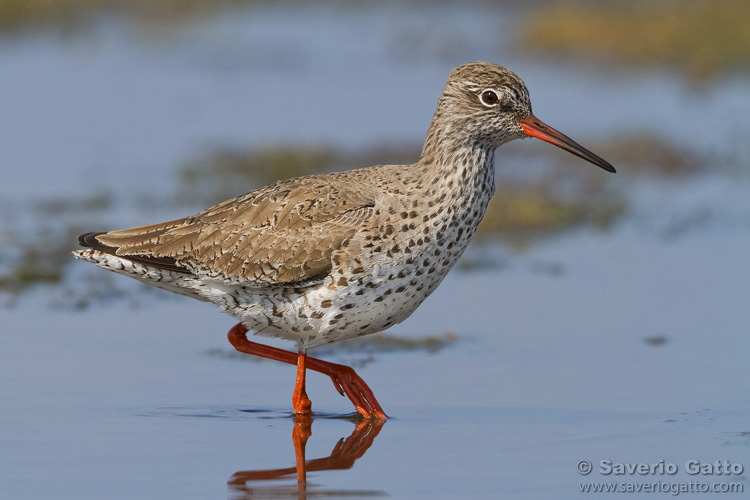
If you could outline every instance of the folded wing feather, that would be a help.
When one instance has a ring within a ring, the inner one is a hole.
[[[333,253],[366,224],[371,224],[375,204],[372,198],[350,187],[346,182],[332,183],[323,176],[313,176],[278,182],[217,205],[193,216],[167,222],[102,233],[87,233],[79,238],[80,244],[159,268],[236,282],[247,282],[253,286],[303,285],[319,281],[331,271]]]

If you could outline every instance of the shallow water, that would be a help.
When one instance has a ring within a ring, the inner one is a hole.
[[[454,273],[410,320],[392,330],[405,336],[450,330],[460,335],[458,343],[436,354],[412,353],[381,354],[360,370],[391,417],[352,469],[309,472],[309,492],[383,492],[396,498],[476,498],[577,497],[580,477],[575,468],[578,460],[653,463],[661,460],[681,466],[677,476],[613,478],[619,481],[695,481],[682,472],[682,464],[691,459],[748,463],[748,309],[738,297],[748,279],[735,271],[749,237],[722,237],[723,257],[710,267],[694,266],[715,242],[691,236],[676,244],[635,238],[624,229],[607,237],[580,235],[531,252],[499,273]],[[39,314],[27,306],[4,313],[2,394],[3,450],[0,466],[4,497],[39,498],[53,485],[57,497],[174,497],[203,498],[220,496],[236,472],[292,468],[295,464],[290,409],[293,367],[270,362],[254,363],[208,355],[208,350],[226,345],[223,333],[232,323],[210,307],[180,300],[131,311],[117,305],[78,313],[63,311]],[[307,459],[327,458],[340,439],[350,437],[356,425],[345,418],[352,409],[324,377],[312,374],[308,390],[318,413],[307,448]],[[294,474],[267,483],[250,481],[246,487],[256,492],[272,486],[297,491]],[[538,272],[540,262],[562,265],[563,277]],[[645,337],[663,336],[663,345],[649,346]],[[681,275],[702,286],[683,286]],[[745,482],[746,475],[718,479]]]
[[[453,332],[459,339],[437,352],[380,352],[358,370],[391,418],[379,429],[356,427],[350,405],[325,378],[312,373],[308,389],[316,414],[305,451],[309,497],[478,498],[582,498],[581,482],[741,484],[745,493],[702,494],[701,498],[744,498],[749,474],[688,475],[685,462],[750,464],[750,327],[749,207],[746,145],[737,143],[750,132],[750,85],[732,78],[699,95],[668,75],[632,75],[525,59],[507,40],[514,11],[443,7],[428,11],[391,5],[382,9],[259,8],[225,15],[160,34],[141,32],[118,20],[105,20],[87,33],[62,42],[50,37],[4,40],[0,46],[0,93],[5,96],[0,135],[4,182],[0,184],[4,224],[10,228],[19,217],[35,229],[33,213],[13,217],[8,208],[104,190],[120,201],[100,214],[114,227],[174,216],[168,207],[139,206],[137,194],[172,193],[175,164],[210,145],[300,141],[354,147],[393,140],[418,141],[423,135],[448,69],[466,60],[489,59],[511,67],[529,83],[537,115],[579,140],[637,128],[660,132],[718,158],[715,170],[680,180],[635,179],[623,165],[611,181],[626,185],[631,201],[628,216],[608,232],[573,231],[518,253],[490,244],[470,251],[490,255],[499,265],[474,271],[455,271],[410,319],[388,331],[409,338]],[[253,362],[210,354],[229,347],[224,334],[234,323],[209,305],[156,293],[75,310],[51,307],[60,291],[39,288],[0,313],[0,498],[225,498],[298,496],[291,410],[294,368],[274,362]],[[675,463],[677,474],[601,475],[601,460],[623,463]],[[409,31],[415,25],[449,27],[439,33]],[[581,460],[589,460],[595,469],[586,476],[576,471]],[[348,363],[357,355],[341,352],[327,359]],[[510,148],[547,147],[527,140]],[[668,117],[669,130],[652,117]],[[81,286],[74,272],[68,287]]]

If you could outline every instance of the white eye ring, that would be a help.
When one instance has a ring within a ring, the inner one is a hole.
[[[491,89],[485,89],[479,96],[481,103],[485,106],[490,107],[494,107],[500,102],[500,98],[498,94],[495,90]]]

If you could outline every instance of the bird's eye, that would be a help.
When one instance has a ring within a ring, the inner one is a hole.
[[[494,90],[488,89],[482,92],[480,96],[481,103],[486,106],[491,107],[496,105],[500,101],[498,94]]]

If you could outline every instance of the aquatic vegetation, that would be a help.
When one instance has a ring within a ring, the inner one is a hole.
[[[10,33],[33,29],[51,29],[66,33],[79,28],[95,16],[105,14],[120,14],[146,21],[165,24],[188,19],[229,6],[258,3],[252,0],[161,0],[157,1],[143,0],[72,0],[58,1],[0,0],[0,33]]]
[[[31,286],[38,284],[54,285],[60,283],[64,276],[65,268],[71,263],[66,254],[74,248],[74,235],[69,231],[63,231],[59,234],[43,231],[39,234],[30,235],[23,237],[10,231],[3,239],[3,248],[0,252],[0,260],[4,264],[0,272],[0,291],[16,294]]]
[[[448,346],[460,340],[460,336],[452,332],[446,332],[440,335],[428,335],[417,337],[409,337],[380,333],[364,337],[359,337],[339,342],[326,347],[322,347],[315,352],[325,352],[329,349],[333,352],[360,353],[369,353],[399,351],[423,351],[427,353],[435,353]]]
[[[578,227],[589,227],[599,230],[606,230],[627,212],[627,197],[614,186],[615,182],[580,164],[580,160],[545,148],[530,148],[516,147],[504,163],[536,166],[520,175],[517,169],[497,168],[497,192],[478,231],[481,238],[496,237],[519,248],[536,239]],[[279,179],[385,163],[404,164],[416,161],[419,145],[396,145],[372,147],[362,151],[349,151],[331,148],[275,145],[249,150],[218,148],[187,162],[178,169],[180,185],[178,191],[180,199],[201,206],[216,203]],[[592,148],[604,156],[617,159],[631,177],[635,175],[662,178],[677,178],[702,172],[705,168],[707,158],[695,151],[679,147],[663,138],[638,132],[625,133],[598,142]]]
[[[63,269],[67,263],[63,263],[57,258],[60,252],[58,252],[54,249],[50,252],[48,247],[40,248],[29,248],[24,251],[21,258],[12,271],[9,276],[0,278],[0,287],[5,287],[13,289],[17,289],[37,283],[41,283],[54,284],[60,282],[63,276]]]
[[[0,225],[0,295],[15,298],[38,285],[58,289],[57,306],[80,308],[96,303],[142,295],[143,287],[118,286],[120,279],[106,282],[107,276],[72,275],[70,251],[77,247],[77,236],[84,227],[109,227],[114,212],[123,204],[142,211],[151,211],[156,207],[182,212],[201,209],[275,180],[377,164],[410,164],[418,158],[419,145],[377,145],[358,151],[332,148],[276,145],[245,150],[218,147],[178,166],[173,193],[156,200],[147,200],[139,193],[114,205],[111,193],[99,193],[83,199],[51,199],[35,201],[27,212],[28,219],[14,226]],[[599,175],[596,170],[580,164],[580,160],[544,147],[531,149],[526,144],[508,150],[505,162],[496,169],[497,190],[478,229],[478,242],[497,241],[518,251],[526,249],[536,241],[576,228],[586,227],[595,230],[607,230],[628,213],[629,201],[619,177],[613,180]],[[592,149],[615,162],[631,179],[634,175],[666,179],[677,179],[705,171],[706,157],[693,150],[686,150],[652,135],[622,133],[591,145]],[[459,267],[465,269],[499,264],[469,255]],[[504,166],[525,165],[523,170]],[[154,297],[167,296],[156,291]],[[77,281],[71,288],[70,279]]]
[[[602,142],[600,146],[603,151],[627,164],[628,174],[665,178],[678,178],[703,172],[710,163],[706,155],[690,148],[680,147],[651,133],[639,132],[633,132],[610,138]]]
[[[106,194],[97,194],[86,198],[74,199],[55,199],[37,200],[16,215],[0,221],[0,289],[0,293],[16,295],[36,285],[58,285],[63,282],[67,268],[71,264],[70,253],[77,245],[77,235],[80,233],[82,218],[90,218],[90,214],[101,213],[110,207],[110,197]]]
[[[747,21],[750,17],[750,4],[744,0],[670,0],[657,2],[637,0],[629,2],[604,1],[550,2],[540,4],[526,15],[518,30],[519,46],[537,53],[598,61],[612,61],[632,67],[671,67],[697,81],[704,81],[721,74],[750,70],[750,32]]]
[[[619,196],[607,196],[597,195],[578,199],[560,195],[543,183],[528,185],[518,185],[506,184],[499,188],[492,200],[478,231],[479,236],[496,236],[520,244],[531,239],[553,234],[575,227],[588,226],[598,229],[607,229],[626,212],[627,202]]]
[[[427,354],[434,354],[462,339],[458,334],[451,332],[445,332],[439,335],[408,336],[378,333],[346,340],[317,348],[315,352],[315,357],[333,357],[337,356],[346,358],[346,364],[359,368],[374,360],[375,355],[381,353],[413,351],[421,351]],[[256,362],[268,362],[268,360],[260,357],[246,354],[227,348],[213,348],[206,351],[207,355],[228,359],[238,359]]]
[[[262,148],[247,150],[220,147],[184,164],[179,168],[180,192],[185,199],[193,201],[197,199],[206,204],[213,204],[238,195],[245,191],[280,180],[301,176],[349,169],[358,166],[391,163],[410,163],[416,160],[419,149],[395,146],[384,146],[374,147],[358,152],[349,152],[332,148],[273,145]]]
[[[522,22],[518,23],[517,38],[519,48],[540,54],[557,55],[593,61],[617,61],[618,66],[643,67],[672,67],[697,81],[705,81],[721,74],[750,69],[750,32],[747,28],[747,20],[750,16],[750,4],[744,0],[664,0],[657,2],[642,0],[627,2],[580,0],[572,2],[551,1],[528,2],[521,12]],[[272,2],[265,0],[69,0],[62,2],[18,0],[0,0],[0,35],[39,30],[68,34],[80,31],[102,16],[113,15],[147,25],[157,34],[160,29],[205,18],[222,10]],[[439,43],[430,38],[428,53],[444,53],[451,50],[451,44]],[[431,37],[432,33],[420,35],[418,30],[408,35],[419,38]],[[412,44],[419,44],[418,40],[408,40]],[[297,0],[287,2],[293,7]]]
[[[584,169],[578,171],[566,163],[564,167],[573,171],[566,174],[558,167],[542,172],[532,180],[520,181],[507,171],[498,171],[498,190],[479,229],[479,234],[485,236],[495,235],[511,237],[538,237],[575,226],[590,225],[600,228],[608,227],[624,210],[625,204],[621,198],[594,193],[602,189],[602,178]],[[243,191],[278,180],[309,174],[341,170],[373,164],[402,164],[416,161],[419,146],[395,146],[371,148],[361,152],[352,152],[322,148],[272,146],[248,151],[220,149],[185,164],[180,170],[181,193],[190,201],[201,200],[205,203],[216,203],[237,195]],[[518,156],[513,162],[537,163],[541,160],[553,158],[545,153],[539,159],[535,151]],[[556,185],[564,176],[566,185],[576,184],[573,193],[579,195],[585,191],[587,196],[576,196],[558,193]]]

